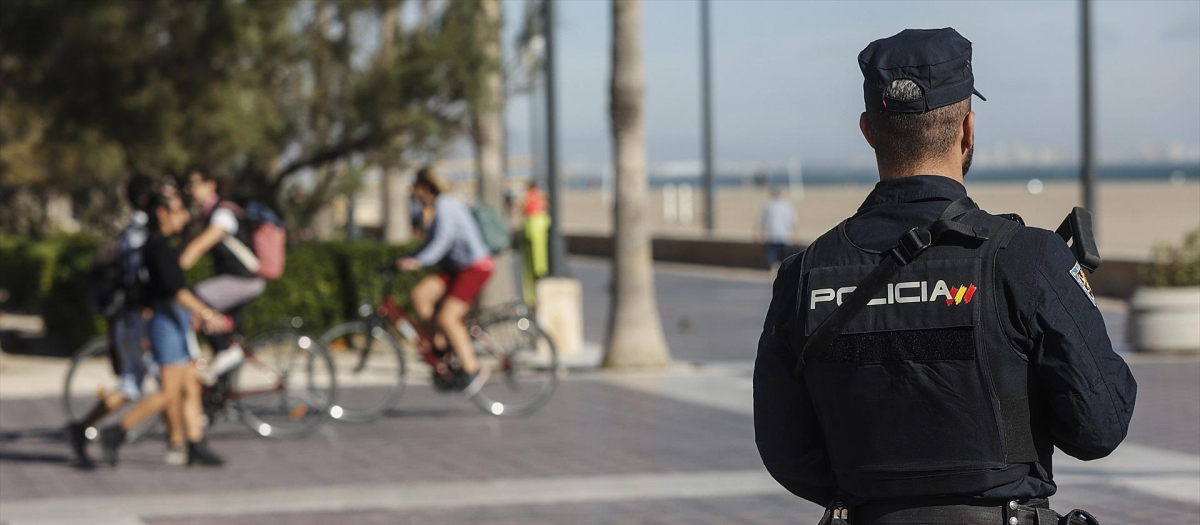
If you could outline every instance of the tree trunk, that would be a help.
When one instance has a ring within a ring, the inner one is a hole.
[[[642,48],[642,0],[613,0],[613,43],[610,117],[612,124],[616,173],[613,250],[613,296],[610,307],[605,367],[660,366],[670,362],[670,355],[663,334],[655,297],[650,234],[645,214],[646,202],[646,163],[644,113],[645,72]]]
[[[488,62],[487,71],[482,80],[482,96],[472,109],[472,137],[475,144],[479,198],[481,202],[491,206],[503,216],[505,211],[504,192],[504,135],[503,114],[505,98],[500,59],[500,0],[482,0],[478,3],[479,39]],[[482,306],[494,306],[513,301],[515,297],[513,258],[510,250],[495,256],[495,269],[480,299]]]
[[[381,184],[381,220],[383,242],[391,244],[400,244],[408,241],[412,236],[409,212],[409,190],[405,180],[403,171],[395,167],[388,166],[383,169]]]
[[[408,241],[411,236],[411,227],[409,212],[408,186],[405,181],[404,172],[398,167],[396,162],[385,159],[382,163],[382,175],[380,188],[381,198],[381,215],[382,239],[385,243],[398,244]],[[388,1],[384,6],[381,18],[380,47],[377,58],[380,62],[387,63],[394,59],[396,34],[399,23],[399,12],[402,1]]]

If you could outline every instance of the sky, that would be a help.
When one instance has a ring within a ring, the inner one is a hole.
[[[868,42],[911,28],[953,27],[973,43],[976,87],[989,101],[976,101],[976,167],[1074,164],[1079,148],[1079,9],[1077,1],[941,1],[895,2],[869,1],[713,0],[711,7],[714,139],[718,168],[778,168],[797,158],[807,166],[874,167],[873,155],[856,126],[864,102],[856,56]],[[1200,0],[1138,1],[1099,0],[1092,3],[1096,149],[1101,164],[1175,161],[1200,164]],[[690,169],[700,156],[699,5],[697,0],[646,0],[644,15],[644,48],[647,72],[646,118],[648,154],[653,170]],[[612,159],[607,111],[611,45],[611,3],[606,0],[561,0],[556,5],[560,157],[568,173],[599,172]],[[511,96],[506,113],[511,155],[524,155],[545,139],[541,97]],[[504,0],[506,42],[511,45],[521,24],[524,0]]]

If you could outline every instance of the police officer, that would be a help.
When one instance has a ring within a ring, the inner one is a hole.
[[[971,108],[973,89],[971,43],[951,28],[906,31],[869,44],[859,55],[866,107],[858,126],[876,154],[880,180],[855,214],[780,266],[759,346],[754,375],[755,439],[766,468],[779,483],[800,497],[826,507],[825,523],[876,524],[1047,524],[1095,522],[1085,511],[1073,511],[1062,519],[1047,507],[1057,488],[1051,473],[1053,447],[1084,461],[1108,456],[1126,436],[1137,388],[1127,364],[1113,351],[1085,274],[1065,241],[1050,231],[1024,226],[1018,216],[985,214],[970,200],[962,183],[971,165],[976,117]]]

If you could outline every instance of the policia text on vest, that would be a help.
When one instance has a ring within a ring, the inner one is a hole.
[[[1109,455],[1126,436],[1136,397],[1136,384],[1125,362],[1113,351],[1085,274],[1100,262],[1081,220],[1068,229],[1078,254],[1055,232],[1026,226],[1018,216],[988,214],[968,198],[964,182],[974,144],[973,82],[970,42],[951,29],[907,31],[870,44],[860,56],[866,108],[859,125],[877,155],[881,179],[857,212],[781,265],[758,346],[754,375],[755,439],[766,469],[788,490],[827,509],[823,523],[860,525],[1075,524],[1097,522],[1083,510],[1057,515],[1048,506],[1056,490],[1052,459],[1055,448],[1084,461]],[[922,125],[946,127],[934,133],[912,132]]]

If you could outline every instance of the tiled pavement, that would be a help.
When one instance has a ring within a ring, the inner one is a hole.
[[[22,517],[63,518],[56,524],[148,524],[501,523],[505,524],[612,523],[815,523],[819,509],[783,492],[765,477],[755,450],[748,406],[750,356],[765,294],[770,295],[767,281],[715,279],[659,272],[660,300],[666,331],[678,358],[701,361],[722,360],[733,364],[672,371],[666,375],[569,377],[542,412],[523,419],[494,419],[465,402],[435,394],[425,387],[411,387],[395,411],[373,425],[328,425],[308,440],[293,442],[264,441],[232,422],[215,427],[213,443],[232,463],[217,471],[172,469],[161,464],[162,445],[154,439],[128,447],[121,468],[82,473],[69,466],[67,450],[57,430],[62,421],[57,399],[0,399],[0,524],[50,523],[13,519],[14,508]],[[1086,508],[1110,524],[1200,524],[1200,360],[1136,360],[1133,367],[1141,389],[1128,444],[1113,459],[1125,459],[1120,471],[1059,462],[1064,487],[1053,502],[1057,509]],[[601,327],[603,302],[595,294],[605,278],[596,265],[575,267],[585,285],[587,325]],[[124,512],[89,518],[71,503],[107,499]],[[647,483],[684,473],[687,487],[656,487]],[[610,479],[615,486],[588,494],[580,480]],[[531,483],[541,492],[521,494],[502,489]],[[178,508],[154,508],[154,501],[181,497]],[[421,488],[461,487],[427,496]],[[1110,331],[1120,332],[1120,318],[1110,320]]]
[[[756,466],[757,460],[749,418],[714,409],[640,394],[595,381],[565,381],[543,410],[527,418],[498,419],[482,415],[472,404],[435,394],[427,387],[412,387],[393,414],[370,425],[326,425],[317,435],[302,441],[267,441],[232,423],[217,426],[212,438],[215,448],[234,462],[226,469],[182,471],[161,466],[162,445],[156,442],[136,443],[124,453],[122,468],[78,475],[67,467],[68,452],[55,430],[62,420],[54,399],[0,401],[0,501],[25,499],[181,492],[200,489],[251,490],[356,483],[403,483],[455,481],[557,475],[597,475],[744,469]]]
[[[731,498],[656,500],[594,504],[488,507],[412,512],[352,512],[309,515],[281,514],[215,519],[210,516],[145,521],[149,525],[291,525],[301,523],[350,523],[368,525],[450,523],[477,523],[516,525],[535,523],[558,524],[596,524],[629,523],[670,525],[777,524],[811,524],[819,521],[820,513],[812,507],[797,505],[794,497],[786,495]],[[1084,501],[1059,497],[1054,505],[1064,511],[1079,507],[1085,507],[1106,525],[1159,524],[1187,525],[1199,522],[1196,507],[1156,498],[1147,498],[1101,485],[1075,487],[1090,496]]]
[[[661,525],[697,525],[815,523],[821,518],[819,512],[807,506],[801,507],[788,495],[736,498],[646,500],[625,502],[560,505],[481,507],[433,511],[403,512],[350,512],[303,516],[284,514],[213,520],[209,517],[151,520],[145,521],[149,525],[291,525],[298,523],[349,523],[365,525],[390,525],[446,523],[485,523],[491,525],[524,525],[532,523],[593,525],[606,525],[616,523],[631,523]]]
[[[564,381],[547,407],[529,418],[491,419],[463,401],[435,394],[424,387],[412,387],[396,411],[377,423],[365,425],[330,425],[307,441],[268,442],[229,422],[217,428],[212,440],[233,462],[222,470],[177,470],[160,464],[161,444],[152,440],[129,446],[121,468],[82,473],[68,466],[66,449],[55,429],[60,421],[54,399],[0,400],[0,520],[17,503],[26,511],[33,501],[110,496],[130,498],[133,503],[152,501],[156,495],[208,495],[215,510],[234,499],[221,494],[271,494],[270,498],[320,487],[402,484],[406,486],[451,482],[482,483],[534,478],[626,476],[690,473],[702,478],[715,472],[744,473],[761,469],[752,439],[751,418],[742,410],[719,409],[720,402],[688,402],[687,382],[696,382],[710,397],[723,394],[715,385],[729,385],[723,392],[740,398],[748,379],[746,366],[730,366],[658,377],[653,375],[577,378]],[[511,502],[489,501],[435,509],[418,502],[409,508],[328,506],[297,515],[286,498],[250,515],[191,515],[168,512],[149,513],[141,523],[622,523],[814,523],[818,509],[777,490],[760,493],[659,498],[628,495],[598,502],[569,492],[556,501],[533,503],[520,494]],[[1200,371],[1200,361],[1133,365],[1143,387],[1129,442],[1140,449],[1189,451],[1200,422],[1192,413],[1196,400],[1186,396]],[[1083,506],[1111,523],[1200,524],[1200,498],[1169,498],[1076,476],[1084,482],[1065,486],[1054,505],[1061,510]],[[1154,476],[1163,473],[1147,470],[1130,476]],[[658,394],[644,384],[663,384]]]

